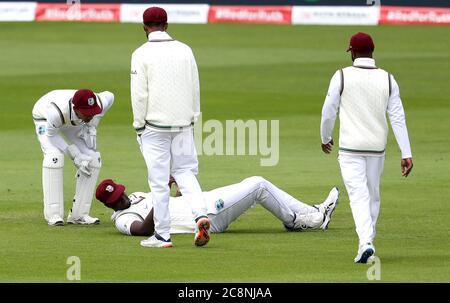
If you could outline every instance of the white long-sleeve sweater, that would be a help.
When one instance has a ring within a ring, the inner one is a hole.
[[[139,132],[148,127],[160,130],[177,130],[181,127],[188,127],[194,122],[195,118],[200,112],[200,92],[198,71],[196,61],[191,48],[183,43],[172,39],[166,32],[156,31],[149,34],[149,40],[133,52],[131,63],[131,97],[133,113],[133,127]]]

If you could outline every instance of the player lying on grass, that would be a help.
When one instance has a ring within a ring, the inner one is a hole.
[[[296,199],[280,189],[270,182],[261,177],[254,176],[245,179],[239,183],[219,188],[203,193],[204,199],[207,205],[208,215],[211,221],[211,232],[224,232],[230,224],[251,207],[259,203],[282,222],[288,231],[300,231],[310,229],[327,229],[339,198],[339,191],[337,187],[333,187],[322,204],[311,206]],[[118,230],[123,234],[137,236],[147,236],[152,235],[154,230],[153,211],[153,199],[151,193],[135,192],[128,196],[125,193],[125,186],[117,183],[110,179],[106,179],[99,184],[96,191],[96,198],[107,206],[115,211],[111,218]],[[196,225],[193,219],[191,207],[177,191],[177,197],[170,197],[169,207],[171,222],[171,234],[180,233],[196,233]],[[146,247],[146,240],[142,240],[141,245]],[[171,179],[169,186],[176,183]]]

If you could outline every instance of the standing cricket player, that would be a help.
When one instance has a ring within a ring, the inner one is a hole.
[[[300,201],[280,189],[270,182],[261,177],[255,176],[245,179],[239,183],[218,188],[204,193],[211,225],[211,232],[224,232],[230,224],[250,208],[257,204],[260,204],[282,222],[287,231],[303,231],[311,229],[319,229],[326,230],[339,200],[339,191],[337,187],[332,188],[327,197],[321,204],[311,206]],[[123,234],[135,236],[144,236],[151,235],[154,229],[153,212],[154,197],[152,193],[135,192],[128,196],[125,192],[125,186],[117,183],[110,179],[106,179],[99,184],[96,191],[96,198],[106,206],[115,211],[111,218],[117,230]],[[194,232],[196,225],[192,217],[192,211],[190,203],[189,204],[182,195],[177,197],[170,197],[169,208],[172,222],[170,232],[171,234],[180,233],[189,233]],[[146,246],[147,242],[142,240],[141,245]]]
[[[357,33],[351,37],[350,45],[347,51],[350,51],[353,65],[339,70],[335,73],[331,80],[327,96],[322,109],[321,130],[322,150],[327,154],[331,152],[333,143],[332,136],[336,115],[339,109],[340,130],[339,135],[339,161],[341,172],[349,197],[352,212],[359,240],[359,246],[357,255],[354,260],[357,263],[365,263],[375,252],[374,241],[376,233],[376,225],[380,209],[380,180],[383,170],[388,130],[386,112],[388,113],[393,131],[401,151],[401,171],[403,176],[407,177],[411,171],[413,166],[412,157],[404,111],[400,97],[399,87],[393,76],[386,71],[377,67],[373,58],[374,44],[370,35],[363,33]]]
[[[41,97],[34,106],[32,112],[36,133],[44,155],[42,173],[44,204],[44,216],[50,226],[64,225],[63,178],[64,155],[68,155],[78,169],[76,175],[76,191],[73,201],[73,206],[68,215],[67,224],[100,224],[99,219],[89,216],[90,209],[97,180],[101,166],[101,158],[96,146],[96,129],[100,120],[113,104],[114,95],[107,91],[96,93],[88,89],[72,90],[54,90]]]
[[[175,178],[185,199],[191,203],[193,215],[198,227],[194,243],[198,246],[204,246],[209,240],[208,232],[210,225],[206,212],[206,208],[201,189],[196,177],[198,170],[198,164],[193,135],[193,124],[200,111],[199,77],[195,58],[190,47],[171,38],[166,31],[168,26],[166,11],[156,6],[146,9],[143,15],[143,28],[149,40],[133,52],[131,63],[131,97],[134,121],[133,125],[138,135],[138,141],[148,169],[148,181],[154,197],[154,212],[155,230],[154,235],[144,242],[147,247],[171,247],[170,230],[169,197],[170,191],[168,184],[170,173]]]

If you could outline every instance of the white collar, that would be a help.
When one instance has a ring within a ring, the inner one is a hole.
[[[375,61],[373,58],[363,57],[359,58],[356,58],[353,63],[353,66],[362,67],[376,68]]]
[[[163,31],[154,31],[149,34],[148,39],[150,41],[171,40],[173,40],[169,35],[167,32]]]

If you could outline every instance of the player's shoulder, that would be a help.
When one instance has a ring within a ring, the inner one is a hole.
[[[57,89],[55,90],[50,91],[44,95],[46,96],[50,96],[60,95],[62,96],[67,95],[71,95],[75,94],[76,90],[77,89]]]
[[[341,71],[345,71],[350,70],[356,68],[352,65],[347,65],[349,66],[345,66],[337,70],[336,69],[336,73],[340,73]]]
[[[378,70],[381,72],[391,75],[391,73],[387,70],[383,68],[378,67]]]
[[[343,72],[360,70],[361,68],[362,67],[357,67],[353,65],[349,65],[349,66],[344,67],[337,70],[335,73],[336,74]],[[361,69],[367,69],[380,73],[384,73],[391,74],[386,70],[377,66],[375,67],[368,67],[364,68],[364,67]]]
[[[128,197],[133,201],[137,200],[141,201],[141,200],[149,198],[148,197],[148,193],[140,192],[135,192],[131,193]]]
[[[150,46],[148,42],[148,41],[144,43],[134,50],[132,54],[133,57],[141,55],[144,53],[145,53],[146,49]]]
[[[135,198],[137,198],[139,196],[140,192],[134,192],[130,194],[129,193],[128,198],[132,199]]]
[[[112,91],[104,90],[106,91],[97,92],[97,95],[101,98],[106,99],[110,100],[108,99],[113,99],[114,101],[114,93],[110,92]]]
[[[192,48],[187,44],[183,42],[178,40],[175,40],[171,42],[173,46],[174,46],[189,53],[192,53]]]
[[[60,100],[65,100],[72,97],[76,91],[75,89],[56,89],[58,90],[53,90],[46,93],[42,96],[41,96],[37,102],[41,103],[44,102],[54,102]]]
[[[173,42],[175,44],[181,47],[183,47],[190,50],[191,48],[188,44],[182,41],[174,39]]]
[[[346,67],[342,67],[344,68],[340,68],[334,71],[331,78],[332,80],[333,81],[338,78],[339,79],[341,78],[341,74],[342,74],[345,68],[348,68]]]
[[[114,102],[115,98],[115,94],[109,91],[103,91],[95,93],[97,94],[98,101],[101,105],[102,109],[102,112],[108,111]]]

